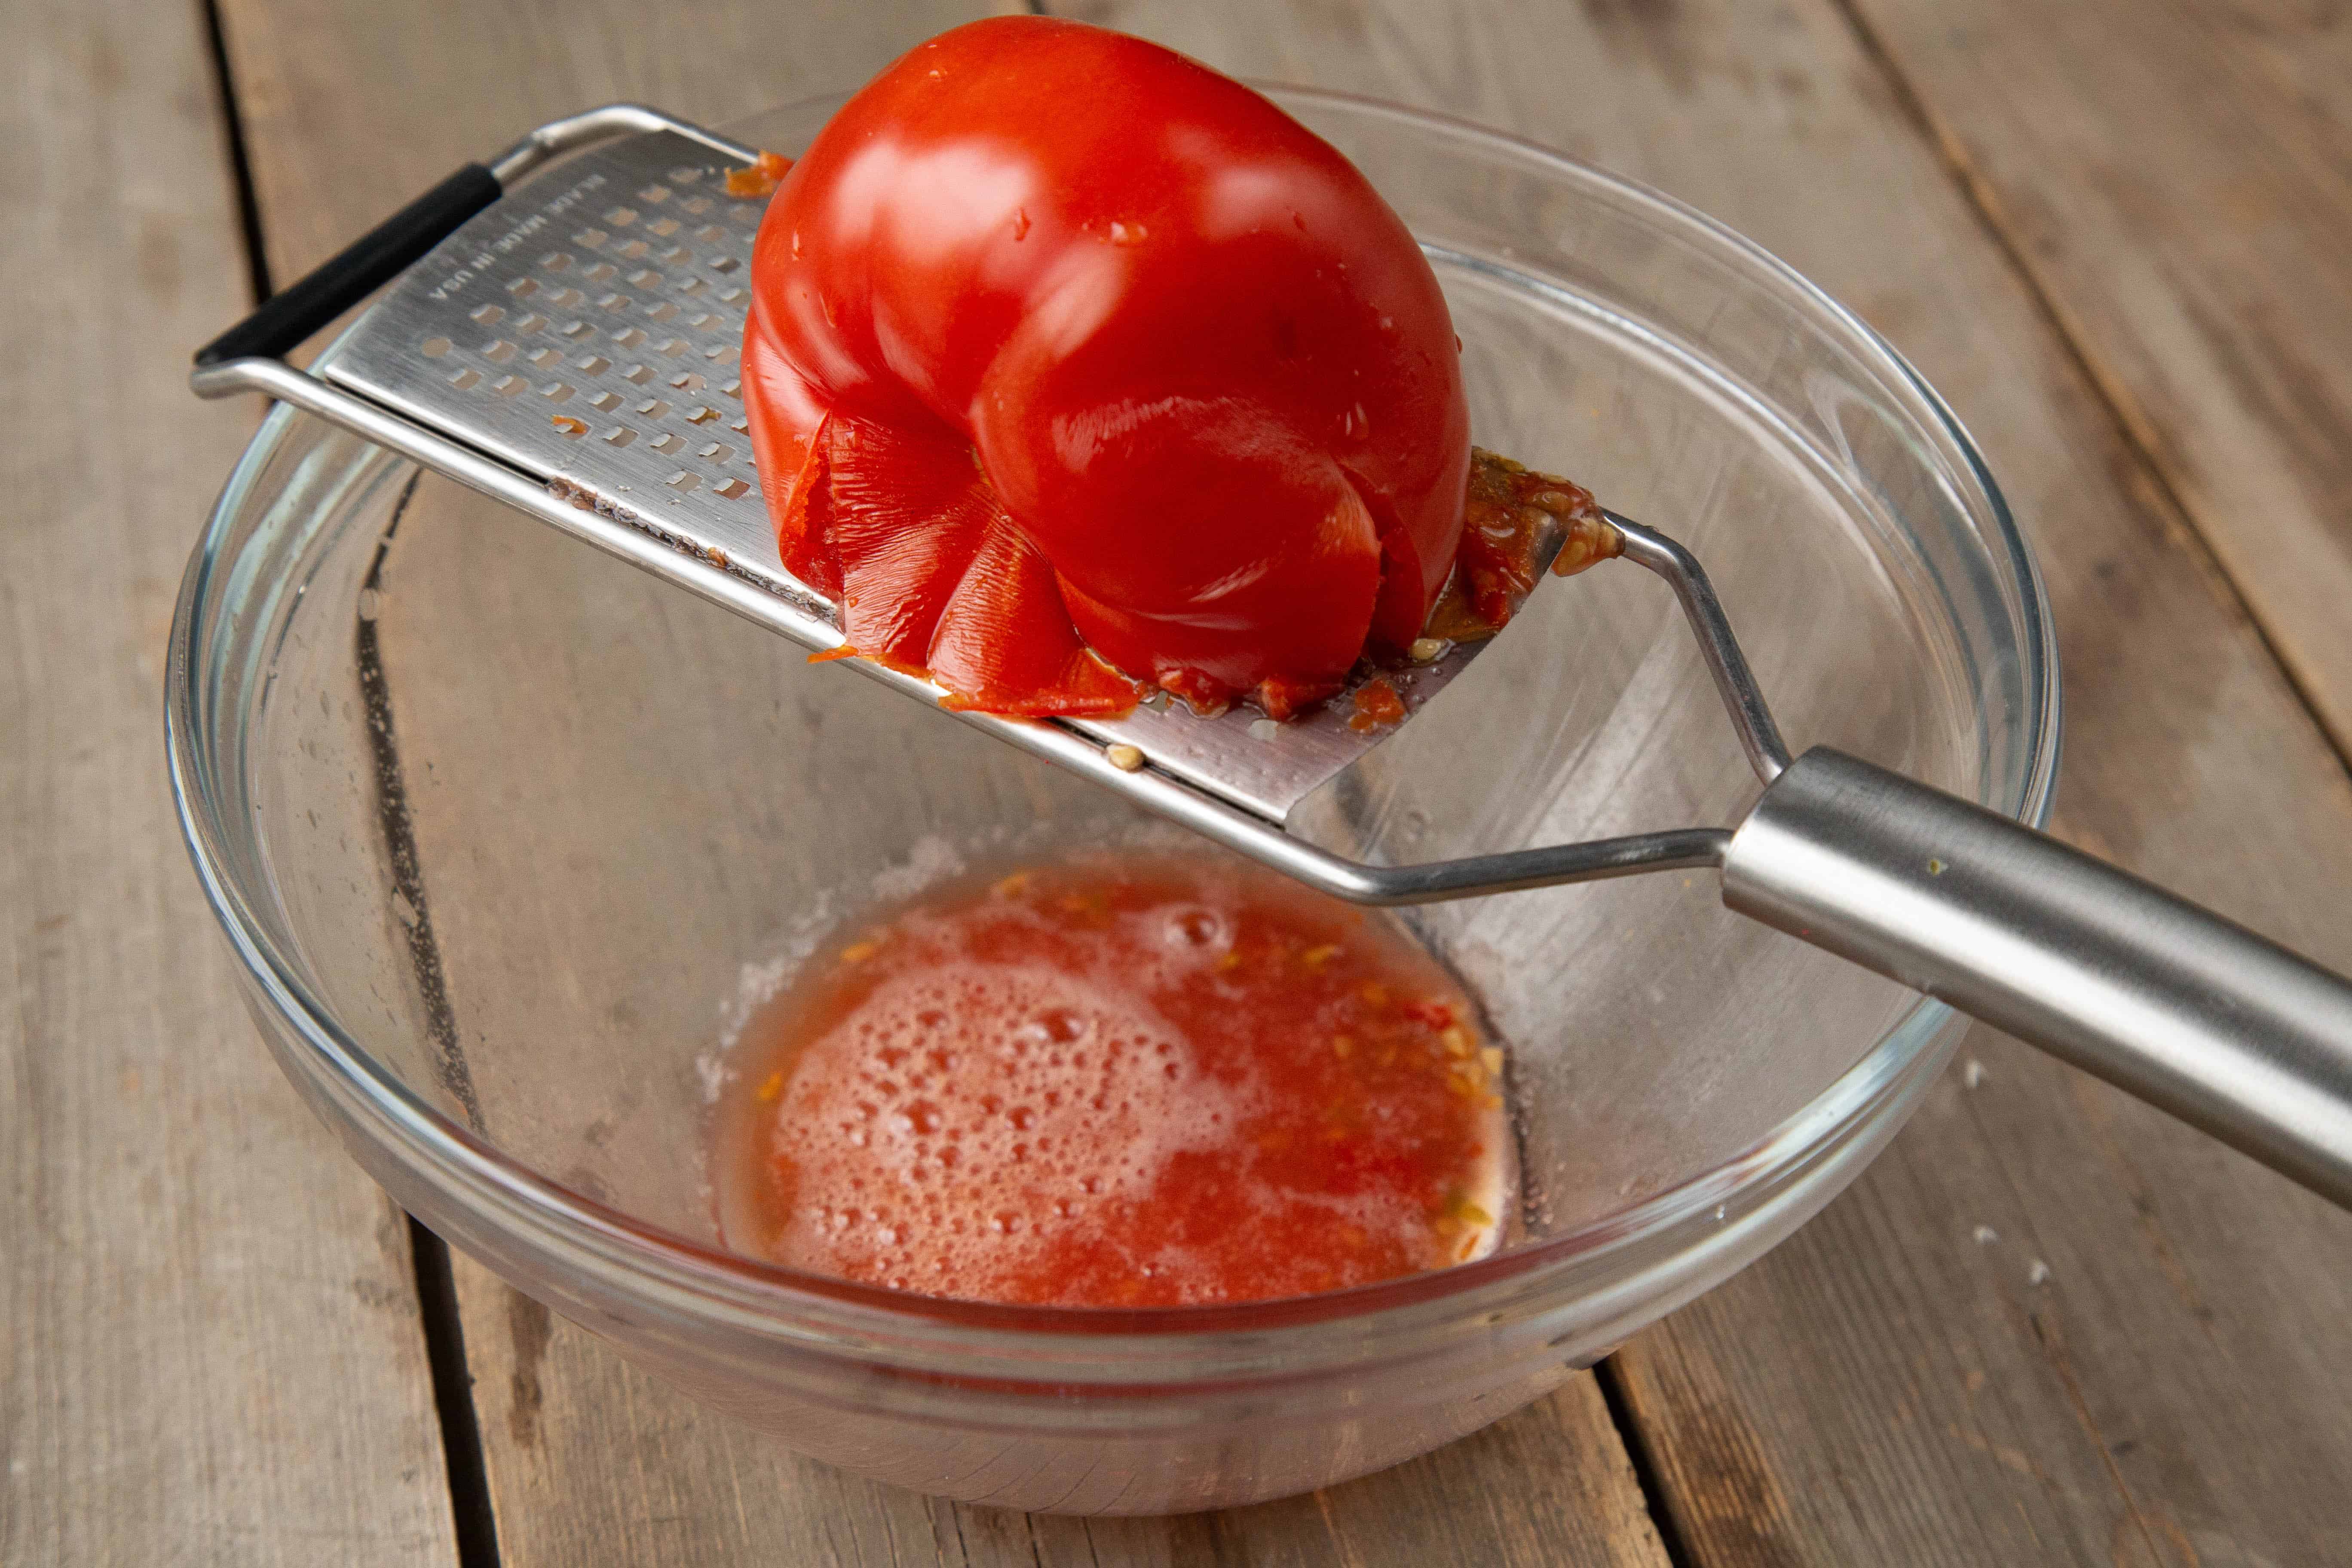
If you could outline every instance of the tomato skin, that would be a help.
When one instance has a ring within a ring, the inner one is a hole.
[[[850,591],[833,537],[843,515],[809,489],[839,482],[840,431],[869,423],[971,458],[971,474],[1044,563],[1058,595],[1024,589],[965,616],[961,637],[1080,637],[1123,671],[1202,697],[1329,689],[1372,641],[1399,646],[1415,637],[1455,558],[1468,458],[1467,418],[1450,318],[1433,275],[1405,227],[1344,158],[1249,89],[1160,47],[1081,24],[1012,16],[968,24],[917,47],[848,102],[784,178],[759,234],[744,369],[755,446],[789,566],[827,592]],[[1055,693],[1031,691],[1026,711],[1052,711]]]

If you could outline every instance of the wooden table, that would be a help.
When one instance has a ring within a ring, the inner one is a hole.
[[[408,1225],[303,1113],[255,1041],[174,833],[157,741],[161,650],[184,552],[254,416],[184,394],[189,348],[435,177],[560,111],[636,97],[709,122],[858,79],[987,0],[590,0],[513,7],[329,0],[97,1],[0,10],[5,110],[0,558],[0,1563],[1694,1563],[2305,1564],[2352,1562],[2352,1217],[1989,1029],[1874,1169],[1794,1240],[1540,1405],[1424,1460],[1323,1494],[1218,1516],[1091,1522],[975,1510],[878,1488],[804,1462],[686,1405]],[[2062,632],[2069,731],[2058,830],[2344,969],[2352,960],[2352,11],[2286,0],[1074,0],[1050,7],[1162,39],[1231,71],[1355,89],[1500,126],[1657,184],[1756,237],[1859,310],[1917,362],[1977,433],[2042,555]]]

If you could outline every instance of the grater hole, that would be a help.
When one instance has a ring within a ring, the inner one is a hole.
[[[690,215],[698,216],[708,213],[713,204],[709,197],[694,196],[686,200],[681,204],[683,210]]]
[[[731,361],[739,352],[737,346],[731,343],[722,342],[704,351],[704,358],[715,363],[726,363]]]
[[[721,290],[718,297],[720,302],[731,305],[740,302],[745,297],[746,290],[739,287],[730,287]]]
[[[698,488],[700,482],[698,477],[684,470],[679,470],[672,475],[666,482],[671,487],[682,492],[689,492]]]
[[[629,303],[627,297],[616,292],[611,292],[599,297],[595,302],[601,308],[608,311],[618,311],[627,310]]]
[[[610,236],[604,230],[590,228],[573,236],[574,243],[590,249],[600,249],[609,239]]]
[[[632,364],[621,373],[623,379],[634,384],[641,385],[649,380],[653,374],[650,367],[641,364]]]
[[[718,316],[704,310],[689,317],[688,322],[689,328],[698,331],[706,330],[719,320]]]
[[[663,185],[655,184],[643,188],[637,194],[639,198],[650,204],[657,205],[667,201],[671,195],[670,189]]]
[[[731,447],[719,442],[713,442],[697,449],[697,456],[714,463],[723,463],[731,459],[734,454]]]
[[[590,427],[584,421],[567,416],[554,416],[551,421],[552,426],[567,437],[575,439],[586,435]]]
[[[748,418],[739,418],[729,423],[728,427],[739,433],[748,433]]]
[[[533,333],[540,331],[548,325],[548,318],[531,311],[518,319],[512,325],[512,330],[519,334]]]
[[[665,432],[649,443],[654,450],[665,453],[671,453],[682,449],[685,445],[685,438],[673,433]]]
[[[721,394],[731,398],[740,398],[740,379],[730,379],[719,387]]]
[[[679,314],[679,309],[674,302],[663,301],[649,308],[646,313],[652,320],[661,322],[670,321]]]
[[[611,362],[598,355],[589,353],[576,362],[577,367],[583,373],[590,375],[601,375],[611,367]]]
[[[492,384],[490,390],[502,396],[511,397],[524,391],[528,384],[520,376],[509,374]]]
[[[677,234],[681,226],[677,219],[663,217],[649,223],[646,226],[648,231],[659,237],[667,237]]]
[[[470,368],[462,368],[448,377],[450,384],[459,390],[469,390],[480,383],[481,377],[479,373]]]
[[[501,339],[494,341],[482,351],[483,357],[498,363],[504,363],[512,360],[519,352],[518,346],[510,342]]]
[[[538,285],[535,280],[528,277],[520,277],[511,281],[508,286],[509,291],[519,299],[530,297],[538,291]]]
[[[625,259],[633,260],[639,259],[648,254],[650,247],[645,241],[632,239],[616,247],[614,253]]]
[[[615,227],[625,227],[635,223],[638,216],[635,210],[625,206],[616,206],[604,215],[604,220]]]
[[[594,336],[594,329],[586,322],[580,321],[572,321],[560,329],[561,335],[576,340],[583,340]]]
[[[710,261],[709,266],[712,270],[722,273],[729,273],[738,269],[740,264],[734,257],[720,257]]]
[[[715,494],[730,500],[739,498],[749,492],[750,487],[746,481],[736,478],[730,478],[712,487]]]
[[[667,177],[673,185],[696,184],[703,177],[703,173],[700,169],[689,167],[679,167],[669,172]]]
[[[528,356],[531,363],[544,369],[553,367],[562,363],[564,356],[562,350],[550,346],[535,351]]]
[[[420,351],[426,358],[436,359],[446,356],[452,347],[451,341],[445,337],[435,336],[425,340],[420,346]]]
[[[550,383],[541,389],[541,395],[551,401],[559,403],[569,401],[575,394],[575,389],[569,384],[560,381]]]
[[[585,301],[585,295],[579,289],[567,287],[558,289],[550,299],[551,308],[567,310],[576,309]]]
[[[708,245],[721,243],[726,237],[726,230],[714,224],[701,226],[695,231],[692,237],[701,243]]]
[[[648,268],[642,268],[630,274],[626,280],[631,286],[643,289],[649,289],[658,287],[662,280],[660,272]]]
[[[698,425],[708,423],[720,417],[718,411],[706,405],[698,405],[688,412],[686,416],[689,424]]]
[[[493,303],[485,303],[470,312],[470,318],[478,323],[486,327],[495,326],[504,318],[505,312],[503,308]]]
[[[617,448],[630,446],[636,438],[638,433],[626,426],[616,426],[604,433],[601,438],[609,445]]]
[[[642,330],[632,326],[624,329],[614,335],[614,342],[619,346],[625,349],[635,349],[646,341],[646,335]]]
[[[600,261],[586,269],[583,274],[583,281],[590,283],[601,284],[608,282],[617,275],[617,270],[611,263]]]
[[[560,272],[567,270],[572,264],[573,258],[566,252],[551,252],[543,258],[541,264],[543,268],[550,271]]]
[[[622,399],[618,395],[609,391],[600,391],[589,399],[591,405],[601,411],[609,413],[621,405]]]
[[[692,254],[685,246],[674,246],[658,253],[658,258],[666,265],[676,267],[686,265],[692,260]]]
[[[697,373],[688,372],[669,378],[668,384],[679,391],[688,393],[700,391],[707,384],[706,379]]]
[[[654,420],[657,420],[666,417],[669,411],[669,404],[658,398],[651,398],[636,405],[635,412],[640,416]]]
[[[690,277],[679,285],[678,291],[688,296],[698,296],[707,285],[701,279]]]

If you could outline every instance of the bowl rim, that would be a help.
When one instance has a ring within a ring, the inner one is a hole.
[[[914,1324],[963,1335],[966,1352],[988,1342],[1133,1352],[1150,1341],[1188,1345],[1220,1335],[1248,1335],[1261,1361],[1296,1367],[1300,1335],[1341,1321],[1359,1333],[1344,1353],[1362,1357],[1404,1335],[1526,1302],[1531,1282],[1549,1302],[1583,1277],[1610,1287],[1609,1266],[1630,1248],[1714,1217],[1719,1232],[1727,1204],[1757,1200],[1738,1219],[1757,1220],[1783,1183],[1865,1126],[1868,1113],[1904,1085],[1954,1015],[1944,1004],[1920,997],[1842,1075],[1751,1146],[1638,1202],[1536,1243],[1467,1264],[1317,1295],[1272,1300],[1146,1309],[1023,1306],[923,1296],[795,1271],[698,1242],[573,1192],[505,1154],[383,1068],[310,991],[238,881],[211,816],[206,761],[198,745],[195,637],[238,503],[303,416],[279,405],[248,443],[210,512],[184,575],[171,634],[164,684],[166,757],[182,833],[206,898],[247,978],[326,1072],[330,1092],[362,1106],[402,1143],[405,1157],[557,1251],[594,1258],[675,1300],[681,1291],[738,1329],[839,1351],[900,1340]],[[1255,82],[1276,102],[1326,108],[1475,143],[1684,226],[1811,305],[1852,336],[1853,351],[1918,398],[1962,459],[1991,517],[2003,589],[2014,595],[2023,635],[2019,652],[2030,712],[2020,787],[1993,807],[2038,828],[2048,821],[2060,747],[2061,703],[2054,627],[2042,571],[1977,443],[1940,394],[1874,328],[1768,249],[1670,195],[1520,136],[1376,98],[1290,84]],[[842,99],[827,93],[765,111],[782,115]]]

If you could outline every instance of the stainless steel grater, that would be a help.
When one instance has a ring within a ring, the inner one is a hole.
[[[774,600],[730,602],[814,650],[840,643],[833,605],[782,567],[751,449],[738,374],[753,241],[767,199],[729,196],[724,174],[752,161],[755,152],[642,108],[601,110],[544,130],[497,165],[515,188],[479,210],[399,273],[389,291],[318,362],[317,375],[370,405],[467,447],[547,489],[546,500],[586,513],[565,525],[609,546],[625,528],[716,566]],[[1163,697],[1124,720],[1058,722],[1098,747],[1133,745],[1159,770],[1276,825],[1305,796],[1386,737],[1349,731],[1344,701],[1281,727],[1238,709],[1214,721],[1168,710]],[[1392,678],[1411,705],[1428,700],[1467,667],[1482,645],[1469,644]],[[312,410],[349,423],[348,409],[301,387]],[[520,184],[522,175],[575,147],[572,156]]]
[[[1329,894],[1368,904],[1415,903],[1674,868],[1718,867],[1727,905],[1988,1019],[2203,1128],[2352,1207],[2352,985],[2244,930],[1981,808],[1824,747],[1790,758],[1698,561],[1666,536],[1607,512],[1624,557],[1674,587],[1764,792],[1737,828],[1695,827],[1401,868],[1347,860],[1283,830],[1297,803],[1394,731],[1351,732],[1337,710],[1278,726],[1239,710],[1211,721],[1166,706],[1110,722],[953,715]],[[834,605],[782,568],[751,458],[737,374],[752,242],[764,203],[728,196],[722,176],[753,151],[641,107],[619,104],[542,127],[488,165],[468,165],[198,353],[194,386],[207,397],[254,389],[334,422],[822,651],[841,643]],[[389,291],[305,374],[281,356],[385,283]],[[1469,644],[1399,679],[1415,710],[1461,675],[1484,646]],[[856,659],[851,668],[926,701],[942,695],[927,682]]]

